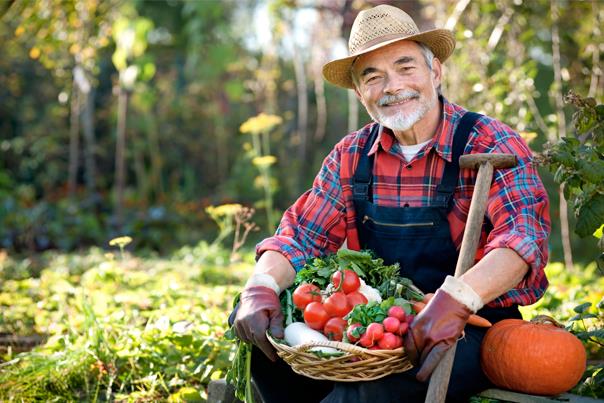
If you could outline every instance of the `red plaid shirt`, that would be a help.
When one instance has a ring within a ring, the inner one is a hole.
[[[492,307],[532,304],[542,296],[548,285],[544,270],[548,255],[548,237],[550,230],[549,205],[547,194],[537,172],[531,152],[522,138],[509,127],[485,115],[476,124],[470,135],[464,153],[510,153],[518,156],[518,165],[514,168],[495,171],[486,214],[493,227],[489,234],[484,224],[476,260],[495,248],[509,248],[515,250],[529,265],[529,272],[516,287],[490,303]],[[297,272],[301,269],[307,259],[337,252],[346,239],[348,248],[356,250],[360,248],[356,225],[351,182],[363,147],[369,136],[373,123],[346,136],[337,144],[324,161],[311,189],[304,193],[285,213],[275,235],[262,241],[257,247],[258,256],[266,250],[275,250],[287,257]],[[373,173],[373,202],[380,206],[401,207],[406,204],[412,207],[427,206],[435,195],[436,186],[440,183],[446,161],[451,161],[453,132],[466,110],[443,99],[443,117],[434,137],[411,161],[406,161],[398,143],[389,129],[383,129],[369,153],[375,154]],[[453,241],[459,250],[468,213],[477,170],[461,169],[452,209],[448,216]]]

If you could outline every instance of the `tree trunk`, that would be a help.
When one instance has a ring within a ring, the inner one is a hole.
[[[149,148],[151,169],[150,179],[151,183],[150,185],[156,200],[161,200],[163,196],[164,190],[163,179],[162,174],[163,160],[159,138],[160,138],[157,125],[157,121],[154,112],[150,111],[146,118],[146,123],[147,129],[146,131]]]
[[[115,205],[114,209],[116,230],[121,231],[123,224],[123,209],[125,186],[126,177],[125,166],[126,131],[126,124],[128,104],[128,92],[121,85],[119,89],[116,140],[115,181],[114,185],[115,193]]]
[[[78,91],[77,85],[74,78],[72,89],[70,114],[70,130],[69,157],[68,180],[68,197],[74,197],[77,184],[77,177],[79,157],[79,118],[80,111]]]
[[[560,39],[558,25],[559,11],[557,1],[551,1],[552,25],[552,52],[554,72],[554,82],[553,95],[555,99],[558,130],[558,138],[566,137],[566,124],[562,91],[561,67],[560,56]],[[560,185],[559,192],[559,204],[560,216],[561,234],[565,265],[567,270],[573,271],[574,267],[571,246],[567,203],[563,191],[563,185]]]
[[[85,178],[87,190],[90,196],[96,192],[96,175],[95,152],[96,147],[95,143],[94,122],[94,92],[92,90],[83,94],[85,99],[82,103],[84,107],[83,112],[81,116],[82,120],[82,125],[85,142]]]
[[[592,0],[592,11],[594,15],[595,21],[593,25],[592,36],[594,43],[590,44],[592,51],[592,70],[588,95],[588,97],[598,98],[598,89],[599,87],[598,82],[604,81],[602,75],[602,70],[599,63],[600,57],[600,43],[599,39],[601,35],[601,14],[597,0]]]
[[[137,193],[137,200],[140,200],[146,203],[150,200],[150,175],[145,165],[145,142],[139,139],[136,132],[132,132],[130,141],[134,164],[134,169],[136,177]]]
[[[317,115],[317,119],[316,128],[314,136],[315,140],[322,141],[325,135],[326,130],[327,116],[327,110],[325,94],[324,87],[324,82],[323,78],[320,73],[314,75],[314,86],[316,98]]]
[[[359,108],[358,105],[358,101],[355,94],[352,90],[347,91],[348,95],[348,133],[349,133],[358,129],[358,112]]]
[[[301,56],[302,52],[297,45],[293,36],[290,36],[292,41],[293,50],[293,58],[295,77],[297,88],[298,116],[297,134],[300,140],[298,147],[298,160],[301,168],[306,166],[307,141],[308,111],[308,101],[306,75],[304,63]],[[306,169],[300,169],[297,182],[296,191],[301,191],[301,185]]]
[[[216,177],[218,183],[224,183],[227,178],[229,163],[229,156],[228,152],[229,138],[227,130],[225,129],[224,118],[225,114],[216,112],[214,120],[216,145],[217,149],[216,156],[216,170],[217,168]],[[218,99],[217,104],[221,101]],[[218,105],[217,108],[221,108]]]

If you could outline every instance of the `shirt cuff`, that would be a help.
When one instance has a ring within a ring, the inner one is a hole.
[[[300,271],[305,265],[307,258],[305,254],[298,248],[292,244],[292,239],[278,236],[273,236],[273,237],[265,239],[256,246],[256,261],[265,252],[269,250],[275,251],[280,253],[289,260],[296,272]]]

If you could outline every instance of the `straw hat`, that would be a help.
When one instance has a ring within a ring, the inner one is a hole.
[[[351,89],[355,87],[351,76],[351,66],[357,57],[398,41],[405,40],[413,40],[427,45],[442,63],[449,57],[455,47],[455,39],[451,31],[444,29],[436,29],[420,32],[416,24],[410,16],[399,8],[387,5],[381,5],[360,12],[353,23],[349,41],[349,56],[345,58],[334,60],[324,65],[323,70],[323,75],[326,80],[338,86]]]

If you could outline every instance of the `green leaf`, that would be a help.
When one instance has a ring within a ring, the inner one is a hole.
[[[572,322],[577,321],[581,319],[581,315],[580,314],[576,314],[578,315],[575,315],[569,319],[569,322]]]
[[[580,314],[586,311],[592,305],[590,302],[586,302],[577,306],[573,309],[575,312]]]
[[[593,234],[604,220],[604,195],[600,194],[596,194],[584,201],[583,205],[580,210],[577,219],[576,229],[575,232],[582,237],[586,237]]]
[[[604,329],[597,329],[586,332],[584,332],[587,336],[588,337],[592,337],[600,339],[604,339]]]

